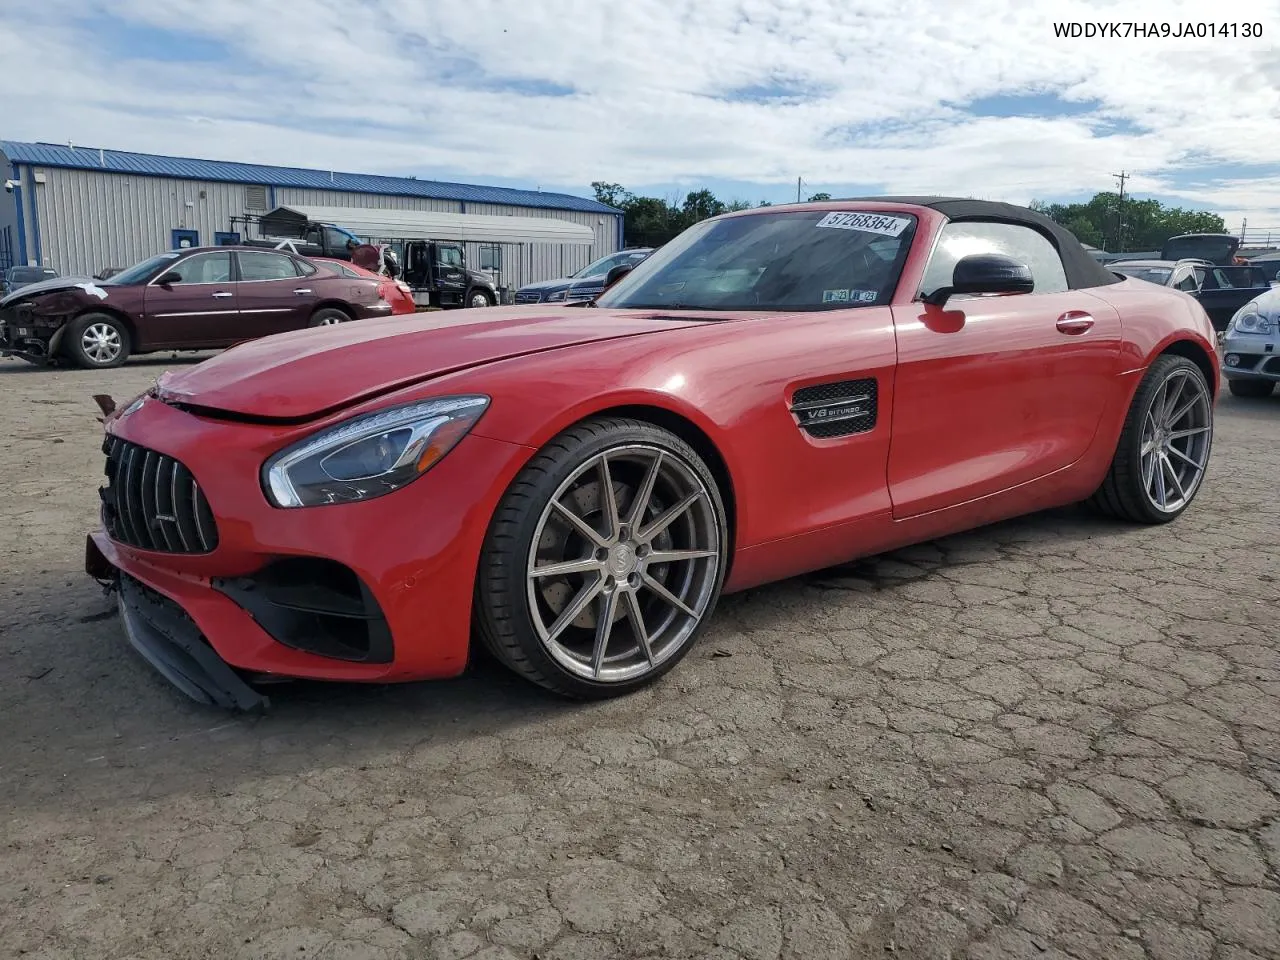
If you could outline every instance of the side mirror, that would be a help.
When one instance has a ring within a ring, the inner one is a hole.
[[[977,254],[961,258],[954,267],[951,287],[942,287],[925,297],[925,302],[942,307],[953,294],[1025,294],[1034,291],[1034,280],[1028,266],[1012,258],[998,254]]]
[[[602,293],[610,288],[634,269],[634,265],[620,264],[611,268],[606,275],[603,288]]]
[[[176,271],[168,271],[163,274],[157,279],[156,283],[161,286],[169,286],[175,283],[179,283],[183,280],[180,273]]]

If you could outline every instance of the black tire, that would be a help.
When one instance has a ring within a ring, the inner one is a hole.
[[[470,308],[475,308],[492,307],[494,304],[494,299],[488,292],[482,289],[473,289],[466,294],[466,306]]]
[[[1228,388],[1233,396],[1244,398],[1263,399],[1271,396],[1275,385],[1273,381],[1257,379],[1243,380],[1228,380]]]
[[[625,695],[653,683],[679,663],[695,645],[703,627],[713,613],[722,588],[729,548],[728,526],[722,498],[715,479],[698,453],[675,434],[649,423],[630,419],[602,418],[577,424],[548,443],[515,478],[499,505],[492,520],[481,552],[474,599],[476,633],[492,656],[520,676],[563,697],[579,700],[597,700]],[[543,513],[558,490],[584,465],[603,452],[639,444],[661,449],[663,457],[676,459],[704,488],[718,534],[717,565],[704,610],[680,647],[638,679],[606,682],[588,680],[567,670],[550,655],[539,637],[530,612],[527,565]]]
[[[311,317],[308,326],[315,327],[338,324],[350,321],[352,317],[340,308],[326,307],[318,310]]]
[[[1208,383],[1199,367],[1186,357],[1166,354],[1159,357],[1151,364],[1136,392],[1125,421],[1111,466],[1103,483],[1087,502],[1088,506],[1106,516],[1135,523],[1154,524],[1168,523],[1182,514],[1195,498],[1203,484],[1203,473],[1184,503],[1175,510],[1163,510],[1153,505],[1142,481],[1141,456],[1143,425],[1159,390],[1173,373],[1184,373],[1195,380],[1210,398]],[[1212,441],[1212,402],[1208,404],[1209,449],[1205,451],[1205,468],[1208,464]]]
[[[131,349],[131,340],[128,328],[117,316],[105,313],[88,313],[77,318],[68,326],[60,348],[76,365],[86,369],[106,369],[120,366],[128,359]]]

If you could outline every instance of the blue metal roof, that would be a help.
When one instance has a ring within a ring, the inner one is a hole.
[[[617,214],[621,211],[591,199],[565,194],[407,178],[154,155],[57,144],[0,141],[0,151],[13,163],[205,181],[330,190],[553,209]]]

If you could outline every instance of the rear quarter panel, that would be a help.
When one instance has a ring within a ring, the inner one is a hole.
[[[1201,351],[1211,371],[1210,385],[1216,397],[1220,383],[1216,353],[1216,337],[1214,328],[1202,305],[1193,297],[1180,291],[1130,279],[1120,283],[1089,289],[1091,294],[1115,307],[1120,314],[1124,329],[1121,359],[1121,371],[1145,369],[1159,355],[1177,341],[1184,341]]]

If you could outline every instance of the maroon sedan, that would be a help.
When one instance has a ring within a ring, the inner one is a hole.
[[[0,355],[13,355],[39,364],[66,358],[85,368],[107,368],[122,364],[130,355],[159,351],[216,349],[279,332],[392,314],[392,306],[380,291],[378,279],[340,275],[284,251],[223,246],[175,251],[154,256],[104,280],[70,277],[29,284],[0,301]]]

